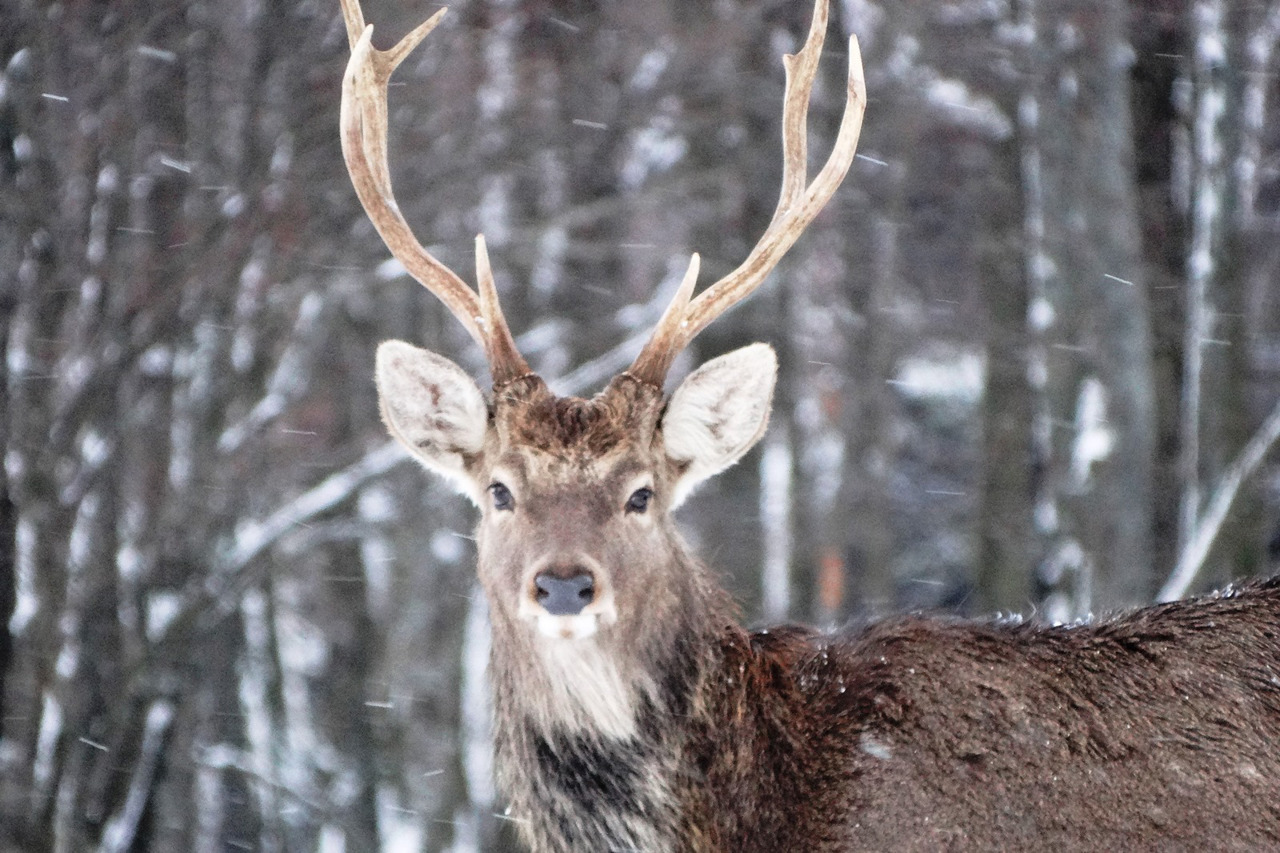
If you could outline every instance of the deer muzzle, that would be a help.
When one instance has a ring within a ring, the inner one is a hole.
[[[520,607],[520,615],[533,622],[542,636],[563,639],[584,639],[594,635],[601,624],[612,624],[617,617],[612,595],[608,591],[601,572],[594,571],[583,563],[550,564],[536,572],[527,587],[528,592]]]
[[[573,616],[578,614],[595,599],[595,580],[592,574],[583,569],[565,578],[551,572],[540,572],[534,579],[536,601],[550,614],[556,616]]]

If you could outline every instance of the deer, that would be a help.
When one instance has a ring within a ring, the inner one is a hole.
[[[681,286],[632,364],[592,398],[557,397],[525,361],[501,310],[483,236],[475,238],[475,290],[418,243],[394,199],[387,164],[387,82],[398,64],[439,23],[443,9],[387,51],[375,49],[358,0],[341,0],[352,54],[342,84],[340,134],[346,167],[363,207],[395,259],[446,306],[484,351],[493,384],[488,394],[454,361],[403,341],[386,341],[377,348],[375,378],[383,422],[409,454],[477,505],[477,574],[489,606],[495,763],[508,814],[531,851],[811,851],[1041,849],[1280,849],[1280,578],[1243,582],[1204,597],[1138,609],[1070,626],[905,614],[834,634],[793,625],[749,632],[729,595],[682,539],[671,514],[700,484],[738,461],[766,432],[778,362],[770,346],[753,344],[709,360],[666,393],[667,374],[678,354],[715,318],[756,290],[835,192],[853,161],[867,100],[857,40],[850,38],[845,110],[829,157],[810,183],[805,165],[808,104],[827,27],[827,0],[817,0],[807,40],[785,63],[782,189],[773,219],[742,265],[694,296],[700,256],[693,254]]]

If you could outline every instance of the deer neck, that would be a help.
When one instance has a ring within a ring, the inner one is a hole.
[[[495,708],[495,745],[500,785],[509,802],[510,815],[533,850],[690,850],[690,807],[686,782],[695,776],[692,742],[705,730],[714,683],[724,668],[724,632],[737,632],[732,603],[681,545],[675,556],[688,586],[675,611],[653,616],[647,628],[618,638],[605,632],[584,641],[551,642],[531,635],[526,626],[494,614],[491,674]]]

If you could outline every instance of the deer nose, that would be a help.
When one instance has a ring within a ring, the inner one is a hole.
[[[534,578],[535,596],[538,603],[551,615],[577,615],[594,599],[595,591],[594,578],[590,572],[579,569],[568,574],[552,571],[541,572]]]

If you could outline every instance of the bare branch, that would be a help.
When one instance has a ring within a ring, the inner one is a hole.
[[[218,559],[215,569],[207,577],[194,581],[179,594],[179,610],[152,642],[157,647],[176,636],[195,621],[211,618],[216,620],[235,607],[239,592],[248,587],[258,574],[248,570],[260,555],[289,532],[348,499],[360,488],[410,457],[394,441],[387,441],[351,465],[290,501],[262,520],[247,522],[239,526],[232,547]]]
[[[160,699],[152,703],[145,720],[139,759],[136,764],[126,797],[118,812],[106,823],[98,853],[117,853],[131,849],[136,841],[137,830],[151,795],[153,781],[167,735],[175,714],[174,703],[168,699]]]
[[[1256,470],[1270,449],[1280,437],[1280,404],[1277,404],[1259,429],[1221,477],[1215,490],[1199,520],[1181,551],[1176,565],[1158,594],[1158,601],[1170,601],[1183,597],[1199,572],[1227,516],[1231,506],[1241,486]]]

